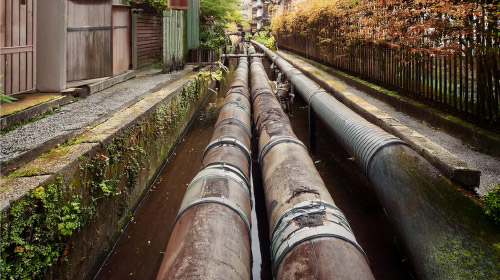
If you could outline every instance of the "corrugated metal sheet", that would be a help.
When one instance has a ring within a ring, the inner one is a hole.
[[[182,11],[172,10],[167,10],[163,12],[163,72],[170,72],[180,68],[183,66],[183,34],[184,20]]]
[[[189,8],[187,14],[187,45],[188,49],[195,49],[199,48],[199,35],[200,19],[199,21],[200,13],[200,0],[189,0]]]

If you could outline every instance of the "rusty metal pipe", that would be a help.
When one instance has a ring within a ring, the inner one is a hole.
[[[261,168],[269,222],[273,271],[276,279],[374,279],[364,252],[357,242],[345,216],[335,204],[304,146],[293,133],[290,121],[275,98],[260,58],[251,58],[251,93],[254,115],[254,123],[259,134],[259,161]],[[248,54],[255,54],[255,48],[249,47]]]
[[[281,70],[283,70],[298,92],[331,132],[351,155],[355,157],[357,163],[370,180],[391,221],[396,228],[401,242],[412,263],[419,279],[454,279],[458,276],[473,279],[497,279],[500,274],[500,247],[495,246],[500,238],[500,228],[485,216],[483,208],[465,194],[422,157],[404,143],[360,117],[323,90],[284,59],[261,44],[252,42],[265,52]]]
[[[228,91],[211,140],[202,157],[202,169],[188,185],[158,274],[156,279],[251,279],[251,247],[250,240],[251,212],[250,179],[251,158],[250,151],[250,111],[248,87],[248,58],[240,58],[233,80]]]

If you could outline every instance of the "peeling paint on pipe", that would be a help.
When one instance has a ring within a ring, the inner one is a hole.
[[[202,157],[202,169],[191,182],[187,188],[158,274],[156,279],[242,279],[247,280],[251,278],[251,249],[250,238],[251,216],[250,173],[251,164],[250,147],[250,111],[248,87],[248,58],[240,58],[234,79],[226,95],[225,104],[221,109],[212,138]]]
[[[290,122],[273,93],[260,58],[251,58],[251,93],[254,115],[254,123],[259,134],[259,156],[269,221],[272,259],[274,276],[279,279],[374,279],[364,252],[357,242],[344,214],[335,205],[305,147],[293,133]],[[255,48],[249,47],[248,54],[255,53]]]
[[[360,117],[323,90],[284,59],[257,42],[251,41],[267,54],[279,68],[285,72],[297,91],[349,153],[371,181],[382,204],[387,211],[390,219],[397,230],[404,248],[410,259],[419,279],[500,279],[500,228],[487,218],[481,205],[448,180],[428,162],[405,144]]]

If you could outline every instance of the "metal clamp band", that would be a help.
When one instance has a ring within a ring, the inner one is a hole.
[[[352,244],[367,258],[366,254],[357,242],[345,216],[339,208],[332,204],[319,200],[311,200],[302,202],[292,207],[281,216],[274,228],[271,243],[271,249],[273,268],[273,273],[275,274],[286,254],[299,244],[305,241],[318,238],[331,237],[341,239]],[[325,216],[325,220],[329,222],[320,226],[312,227],[304,227],[300,228],[294,220],[302,216],[308,216],[312,214],[321,214]]]
[[[248,178],[245,174],[243,170],[242,170],[238,167],[232,164],[225,162],[213,162],[209,164],[204,166],[201,170],[208,169],[225,169],[233,172],[246,182],[249,187],[250,184],[250,178]]]
[[[219,112],[228,108],[239,108],[243,110],[248,114],[250,115],[250,110],[245,104],[238,102],[234,102],[234,101],[232,102],[228,102],[224,104],[224,105],[220,107]]]
[[[249,186],[241,176],[236,172],[227,168],[217,168],[214,167],[210,168],[206,168],[202,170],[195,176],[186,189],[186,192],[194,185],[198,182],[205,179],[215,179],[219,178],[232,180],[242,187],[245,191],[249,197],[251,197],[250,193]]]
[[[259,96],[266,93],[272,94],[272,89],[271,92],[269,88],[258,88],[258,89],[251,91],[253,92],[252,97],[252,102]]]
[[[251,236],[251,226],[247,216],[246,216],[244,212],[238,205],[227,199],[218,197],[206,197],[208,198],[203,198],[193,201],[181,209],[179,211],[175,220],[174,221],[173,226],[174,226],[183,213],[189,209],[197,205],[207,203],[214,203],[219,204],[225,206],[229,208],[238,214],[245,224],[249,236]]]
[[[227,91],[225,96],[227,96],[234,93],[234,94],[238,94],[243,95],[248,101],[249,97],[249,94],[244,92],[246,91],[244,90],[240,90],[240,88],[243,89],[245,88],[241,86],[234,86]]]
[[[244,153],[248,160],[249,166],[251,165],[251,153],[249,149],[240,141],[234,138],[230,137],[222,137],[224,138],[219,138],[211,142],[206,148],[203,153],[201,161],[203,162],[204,159],[207,154],[213,149],[217,147],[219,147],[223,145],[230,145],[236,147],[242,151]]]
[[[270,149],[279,144],[284,143],[293,143],[303,147],[307,152],[307,148],[302,142],[295,138],[287,136],[288,137],[283,137],[275,139],[272,140],[266,143],[259,154],[259,163],[261,164],[264,157]]]
[[[214,130],[216,129],[223,124],[228,123],[234,123],[241,127],[241,128],[245,130],[249,136],[250,138],[251,136],[251,131],[250,127],[240,120],[238,119],[232,118],[228,118],[221,121],[215,125]]]

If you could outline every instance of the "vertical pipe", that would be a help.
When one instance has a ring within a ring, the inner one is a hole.
[[[357,243],[347,220],[328,192],[305,147],[295,136],[288,118],[281,107],[268,83],[268,79],[260,58],[251,58],[251,94],[254,113],[254,123],[259,134],[259,162],[261,167],[265,197],[269,221],[273,273],[277,279],[374,279],[363,250]],[[255,49],[251,46],[248,53],[255,53]]]
[[[240,58],[239,64],[224,103],[221,108],[212,138],[202,157],[202,169],[191,182],[187,188],[158,274],[156,279],[242,279],[249,280],[251,276],[250,226],[251,214],[250,188],[249,183],[251,158],[250,153],[250,115],[248,85],[248,58]]]

